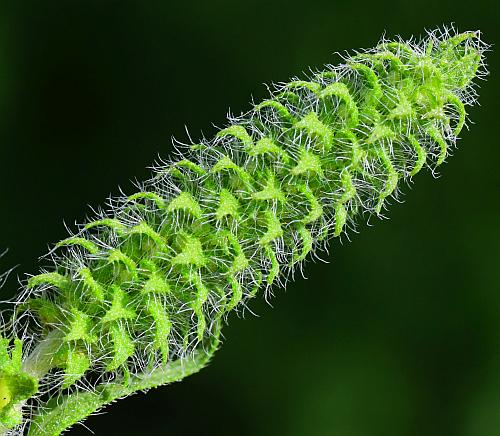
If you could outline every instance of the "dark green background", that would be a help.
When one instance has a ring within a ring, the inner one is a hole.
[[[273,299],[274,310],[261,300],[251,305],[259,317],[233,318],[225,331],[226,341],[209,367],[184,382],[126,399],[108,409],[108,415],[92,417],[85,423],[99,435],[267,435],[306,436],[417,435],[500,436],[500,283],[499,279],[500,215],[499,89],[498,54],[488,54],[491,76],[481,89],[481,106],[469,110],[475,125],[463,137],[455,156],[443,167],[438,181],[426,173],[415,178],[414,189],[406,189],[405,203],[392,208],[389,221],[377,221],[352,237],[352,243],[333,244],[327,264],[308,264],[308,280],[300,279]],[[18,263],[17,274],[35,273],[38,259],[50,244],[66,236],[63,223],[81,222],[89,211],[87,204],[98,205],[119,186],[131,193],[131,178],[144,179],[155,156],[169,154],[171,135],[184,141],[186,124],[195,139],[201,130],[209,137],[224,121],[228,107],[235,113],[248,109],[251,94],[259,101],[266,93],[263,83],[284,80],[309,68],[337,60],[332,52],[375,45],[381,34],[407,36],[454,21],[460,30],[481,29],[488,43],[499,42],[499,7],[494,0],[397,2],[339,1],[206,1],[202,2],[132,1],[7,1],[0,1],[0,248],[9,247],[11,251],[0,260],[0,272]],[[17,284],[14,276],[2,291],[4,299],[15,292]],[[72,434],[89,434],[83,427],[76,427]]]

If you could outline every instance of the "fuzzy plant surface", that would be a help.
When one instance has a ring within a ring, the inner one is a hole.
[[[397,199],[400,187],[425,167],[433,171],[446,160],[466,122],[466,106],[476,103],[475,79],[487,75],[483,54],[488,48],[477,31],[462,33],[446,28],[433,31],[418,40],[381,40],[377,47],[343,56],[341,63],[272,87],[269,98],[253,106],[247,113],[232,118],[213,138],[177,147],[177,157],[157,163],[150,179],[137,185],[136,193],[116,197],[52,249],[45,260],[50,266],[24,281],[8,318],[6,313],[0,341],[0,435],[57,435],[114,400],[178,380],[202,369],[219,347],[222,327],[229,312],[242,310],[252,297],[269,295],[275,287],[284,286],[311,256],[317,256],[330,242],[372,215],[382,216],[391,198]]]

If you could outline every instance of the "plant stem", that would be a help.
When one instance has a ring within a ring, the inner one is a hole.
[[[131,376],[127,382],[106,383],[98,385],[93,391],[87,392],[78,391],[69,395],[54,399],[40,410],[45,410],[36,416],[31,423],[28,436],[37,436],[58,435],[76,423],[81,421],[107,404],[136,392],[145,390],[178,381],[201,370],[209,361],[217,349],[220,341],[220,326],[219,324],[207,350],[198,350],[192,356],[176,360],[149,372]]]

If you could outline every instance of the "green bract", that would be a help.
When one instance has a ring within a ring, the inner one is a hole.
[[[7,434],[56,435],[113,400],[141,390],[178,380],[204,367],[218,346],[221,327],[228,312],[241,308],[252,297],[267,292],[272,285],[280,285],[333,238],[353,227],[361,215],[381,215],[391,197],[397,197],[401,181],[408,181],[425,166],[433,170],[445,161],[466,121],[466,106],[476,102],[472,79],[486,74],[483,53],[487,49],[478,32],[457,33],[446,30],[432,32],[418,43],[382,41],[376,48],[347,56],[339,66],[329,66],[315,74],[275,86],[268,99],[253,107],[248,113],[234,119],[211,140],[179,148],[179,159],[158,163],[151,179],[139,185],[136,194],[112,199],[107,209],[80,227],[75,234],[56,244],[50,254],[53,267],[29,279],[17,301],[9,335],[16,341],[9,358],[9,340],[2,340],[0,349],[0,420]],[[21,339],[25,356],[21,364]]]

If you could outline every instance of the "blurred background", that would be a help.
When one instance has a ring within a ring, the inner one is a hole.
[[[389,220],[380,221],[332,247],[326,263],[309,263],[307,280],[299,279],[273,299],[273,309],[261,299],[250,306],[259,316],[233,317],[225,330],[225,342],[208,368],[180,383],[122,400],[85,423],[98,435],[172,435],[397,436],[500,436],[500,192],[498,110],[500,76],[498,51],[487,55],[492,77],[482,84],[480,106],[470,110],[474,128],[463,132],[457,153],[442,169],[438,180],[425,173],[415,178],[414,189],[406,189],[405,202],[392,208]],[[20,1],[0,0],[0,250],[11,249],[0,261],[0,271],[19,265],[1,292],[2,299],[12,296],[18,288],[15,274],[34,273],[49,244],[66,237],[64,223],[81,222],[89,211],[88,205],[100,205],[110,193],[131,192],[131,179],[145,179],[156,155],[168,156],[172,136],[186,141],[185,124],[193,137],[210,136],[224,123],[228,109],[235,113],[248,109],[251,95],[258,101],[267,94],[263,83],[285,80],[309,68],[339,60],[332,52],[373,46],[381,35],[407,37],[452,21],[461,30],[482,29],[486,42],[499,42],[500,10],[495,0],[398,2],[358,0],[354,2],[336,0],[284,1],[260,0],[240,2],[222,0],[174,2],[151,0]],[[80,425],[71,434],[91,434]]]

